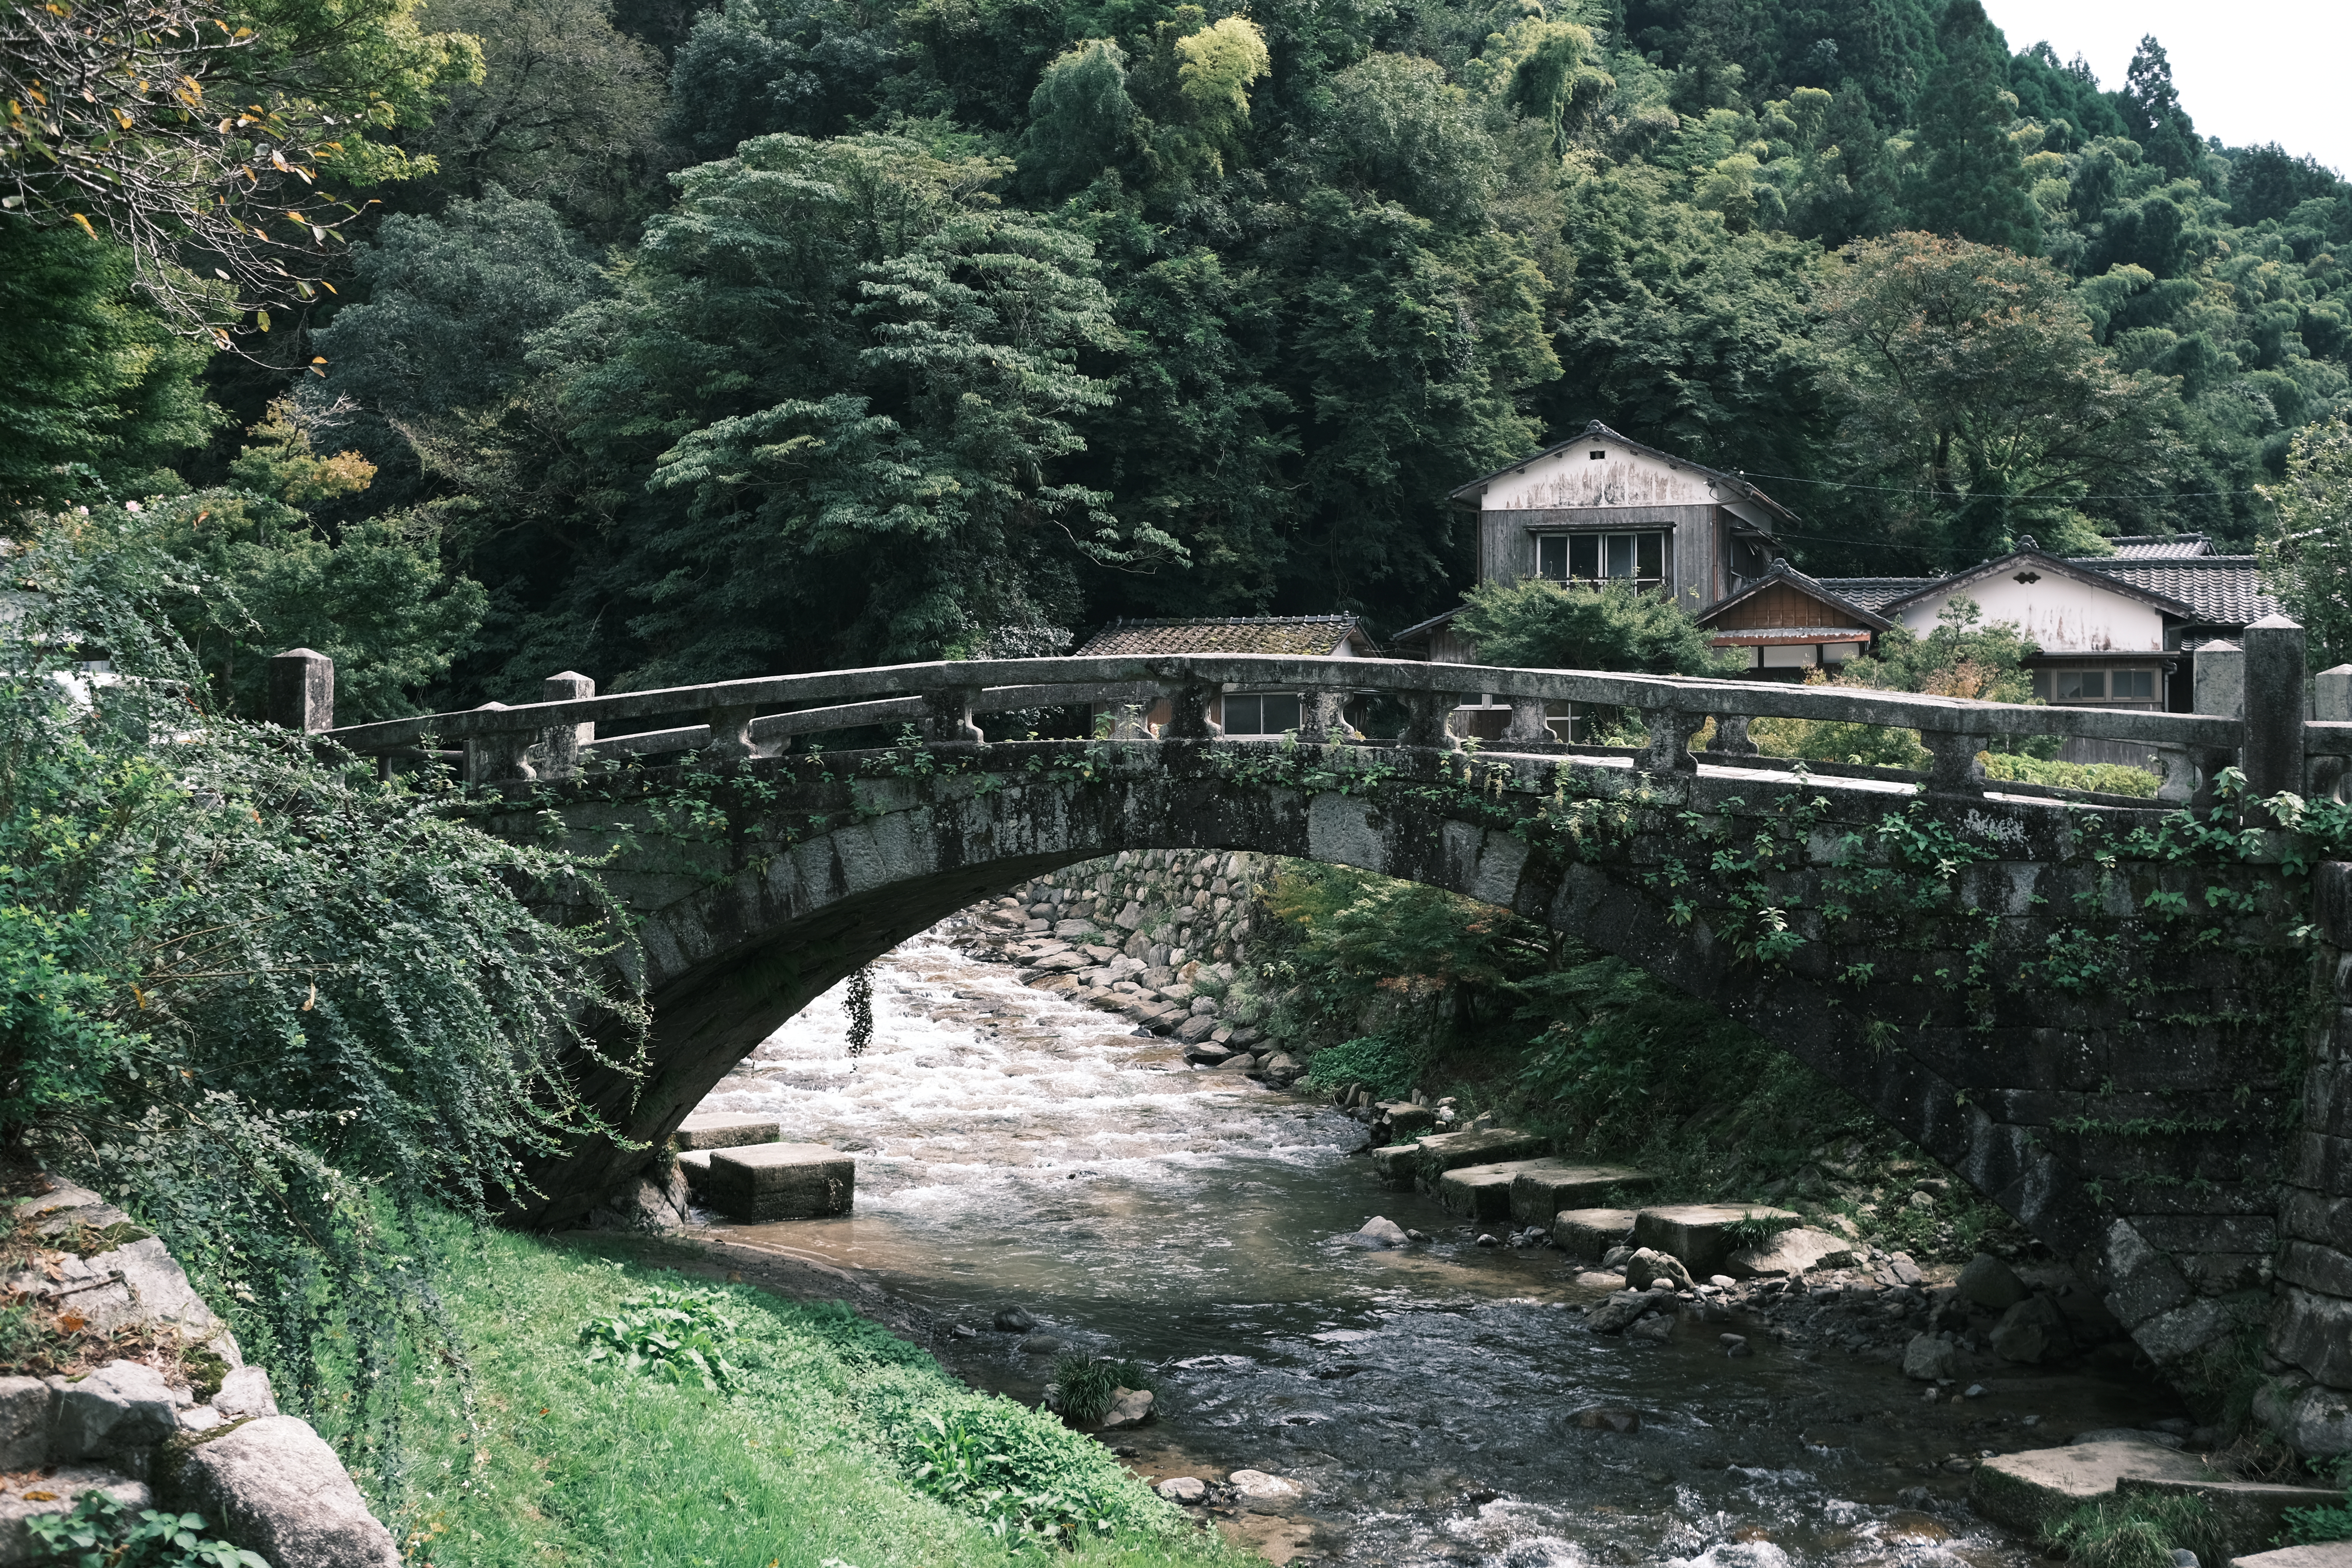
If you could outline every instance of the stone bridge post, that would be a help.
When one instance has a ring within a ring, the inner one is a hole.
[[[2279,1200],[2280,1237],[2265,1367],[2273,1376],[2256,1403],[2256,1415],[2300,1452],[2313,1457],[2352,1453],[2352,864],[2335,862],[2320,866],[2314,879],[2315,918],[2325,990],[2323,1016],[2313,1029],[2310,1054],[2302,1086],[2302,1123]]]

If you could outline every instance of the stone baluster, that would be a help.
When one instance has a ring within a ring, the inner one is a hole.
[[[541,732],[540,750],[540,776],[550,779],[569,777],[577,772],[581,750],[593,742],[596,726],[592,722],[551,725]],[[593,679],[571,670],[546,679],[542,683],[542,700],[551,702],[592,699],[597,690]]]
[[[1984,795],[1984,773],[1978,755],[1983,745],[1982,737],[1957,731],[1922,728],[1918,731],[1923,746],[1929,752],[1931,760],[1925,786],[1927,793],[1976,796]]]
[[[703,755],[710,763],[723,767],[751,761],[760,754],[751,731],[757,711],[755,703],[713,703],[705,712],[709,736]]]
[[[1542,698],[1513,697],[1509,700],[1512,715],[1502,738],[1505,743],[1520,745],[1552,742],[1556,738],[1548,722],[1546,703]]]
[[[2246,674],[2244,652],[2237,643],[2218,640],[2197,648],[2192,657],[2193,710],[2200,715],[2243,721],[2246,716]],[[2215,786],[2221,772],[2242,762],[2239,753],[2226,749],[2191,748],[2187,753],[2194,776],[2187,795],[2191,810],[2209,813],[2217,804]]]
[[[2352,722],[2352,664],[2343,664],[2317,673],[2312,677],[2313,699],[2311,718],[2320,721]],[[2306,757],[2306,794],[2314,798],[2329,797],[2344,803],[2352,794],[2352,768],[2341,755],[2323,755]]]
[[[1716,730],[1709,749],[1717,752],[1730,755],[1750,756],[1758,754],[1759,748],[1749,735],[1750,714],[1716,715]]]
[[[465,742],[465,779],[471,784],[500,784],[527,782],[538,777],[529,754],[539,735],[525,728],[470,736]],[[480,705],[475,711],[508,711],[508,704],[493,701]]]
[[[1317,690],[1307,693],[1302,707],[1302,723],[1298,738],[1306,743],[1323,744],[1344,739],[1349,732],[1344,714],[1346,693],[1333,690]]]
[[[1170,691],[1171,717],[1163,731],[1163,739],[1195,740],[1215,740],[1223,735],[1222,726],[1210,717],[1210,709],[1221,693],[1221,687],[1213,683],[1189,682],[1174,686]]]
[[[311,649],[299,647],[273,656],[268,662],[266,683],[266,711],[268,722],[308,734],[334,728],[334,666],[331,658]]]
[[[1649,736],[1639,764],[1649,773],[1695,774],[1698,763],[1688,748],[1690,740],[1704,724],[1707,716],[1668,708],[1639,710]]]
[[[971,709],[982,694],[976,687],[951,687],[923,691],[921,695],[926,709],[921,730],[926,742],[935,744],[986,745],[986,735],[973,719]]]
[[[2305,789],[2305,641],[2304,627],[2284,616],[2273,615],[2252,623],[2243,633],[2245,740],[2242,763],[2250,798],[2260,799]]]
[[[1450,728],[1450,719],[1458,700],[1455,694],[1445,692],[1409,692],[1401,695],[1409,717],[1402,739],[1405,745],[1445,752],[1459,750],[1460,742]]]

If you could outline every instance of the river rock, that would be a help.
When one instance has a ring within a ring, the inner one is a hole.
[[[2004,1312],[2026,1300],[2031,1292],[2006,1265],[1991,1255],[1979,1252],[1962,1270],[1956,1282],[1959,1297],[1995,1312]]]
[[[708,1151],[781,1142],[781,1122],[775,1117],[740,1113],[714,1112],[688,1115],[670,1136],[669,1147],[676,1151]]]
[[[1801,1217],[1789,1211],[1756,1205],[1690,1205],[1645,1208],[1638,1212],[1633,1240],[1637,1247],[1647,1247],[1677,1258],[1692,1271],[1702,1276],[1727,1270],[1727,1258],[1738,1245],[1735,1227],[1750,1219],[1799,1221]]]
[[[1631,1235],[1636,1216],[1634,1211],[1603,1208],[1561,1210],[1552,1218],[1551,1234],[1555,1245],[1571,1258],[1588,1260],[1597,1259]]]
[[[1433,1110],[1409,1100],[1389,1102],[1379,1106],[1374,1126],[1385,1121],[1391,1141],[1410,1141],[1436,1129],[1437,1116]]]
[[[1120,1387],[1114,1389],[1113,1403],[1098,1425],[1105,1430],[1134,1426],[1150,1418],[1154,1405],[1154,1394],[1149,1390],[1134,1390]]]
[[[1286,1053],[1278,1052],[1264,1060],[1264,1071],[1269,1079],[1286,1087],[1302,1075],[1305,1070],[1304,1065]]]
[[[1622,1331],[1627,1329],[1646,1312],[1673,1300],[1672,1293],[1630,1290],[1616,1291],[1587,1312],[1585,1324],[1591,1331],[1603,1334]]]
[[[47,1456],[51,1391],[47,1383],[37,1377],[0,1377],[0,1472],[37,1468]]]
[[[1517,1224],[1550,1226],[1560,1212],[1588,1208],[1601,1202],[1612,1189],[1634,1190],[1654,1184],[1655,1176],[1631,1167],[1578,1164],[1555,1159],[1525,1163],[1512,1180],[1509,1215]]]
[[[1630,1408],[1594,1406],[1579,1411],[1574,1418],[1580,1429],[1607,1431],[1622,1434],[1639,1433],[1642,1424],[1638,1411]]]
[[[2007,1360],[2023,1364],[2036,1365],[2064,1359],[2074,1351],[2062,1314],[2050,1299],[2032,1296],[2011,1306],[1987,1337],[1993,1350]]]
[[[1007,1306],[998,1310],[992,1320],[993,1327],[1000,1331],[1025,1333],[1035,1328],[1035,1321],[1032,1314],[1018,1306]]]
[[[1218,1065],[1217,1070],[1230,1070],[1246,1074],[1255,1070],[1257,1065],[1256,1058],[1246,1051],[1235,1053]]]
[[[1677,1320],[1675,1314],[1668,1312],[1643,1317],[1626,1328],[1627,1339],[1663,1343],[1672,1338]]]
[[[1650,1247],[1639,1247],[1623,1265],[1628,1289],[1652,1289],[1659,1279],[1670,1280],[1675,1289],[1691,1289],[1695,1284],[1690,1273],[1680,1259]]]
[[[229,1539],[268,1559],[274,1568],[399,1568],[401,1555],[385,1527],[369,1513],[355,1486],[329,1446],[305,1423],[291,1416],[262,1416],[195,1438],[168,1464],[169,1479],[162,1489],[167,1504],[201,1513]]]
[[[1725,1272],[1736,1279],[1786,1278],[1818,1268],[1851,1267],[1857,1259],[1851,1242],[1822,1230],[1801,1226],[1779,1231],[1760,1246],[1742,1248],[1730,1253],[1724,1262]]]
[[[1402,1247],[1410,1244],[1410,1237],[1404,1229],[1382,1216],[1372,1216],[1356,1232],[1344,1238],[1350,1245],[1365,1249],[1382,1249]]]
[[[179,1430],[176,1402],[160,1373],[142,1363],[116,1359],[78,1378],[54,1377],[46,1380],[51,1392],[47,1447],[51,1458],[70,1460],[152,1447]]]
[[[1189,1047],[1203,1041],[1218,1028],[1217,1017],[1213,1014],[1193,1014],[1185,1017],[1175,1028],[1175,1037]]]
[[[2210,1475],[2200,1460],[2140,1441],[2115,1441],[2028,1451],[1988,1459],[1973,1471],[1969,1496],[1971,1507],[1983,1517],[2028,1537],[2036,1536],[2048,1522],[2086,1501],[2112,1493],[2122,1477],[2136,1476],[2200,1481]]]
[[[1950,1339],[1925,1333],[1914,1336],[1906,1348],[1903,1362],[1903,1374],[1915,1380],[1934,1383],[1957,1377],[1958,1352]]]
[[[1169,1478],[1158,1483],[1154,1489],[1163,1499],[1181,1504],[1196,1504],[1205,1496],[1207,1489],[1204,1482],[1194,1477]]]
[[[1510,1215],[1513,1182],[1529,1166],[1549,1164],[1546,1160],[1467,1165],[1442,1171],[1434,1182],[1434,1195],[1448,1212],[1475,1220],[1502,1219]],[[1423,1140],[1424,1146],[1437,1140]]]
[[[1225,1046],[1208,1040],[1199,1040],[1189,1045],[1184,1053],[1185,1060],[1197,1066],[1214,1067],[1221,1064],[1234,1053]]]
[[[1475,1128],[1456,1132],[1433,1134],[1419,1141],[1420,1160],[1430,1171],[1442,1173],[1465,1166],[1488,1164],[1536,1158],[1545,1152],[1545,1140],[1534,1134],[1501,1128]]]
[[[1248,1511],[1273,1512],[1297,1501],[1304,1495],[1304,1489],[1298,1482],[1255,1469],[1243,1469],[1231,1472],[1226,1482]]]

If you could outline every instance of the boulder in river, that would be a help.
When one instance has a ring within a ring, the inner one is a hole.
[[[1902,1368],[1906,1376],[1918,1381],[1935,1383],[1957,1376],[1957,1351],[1950,1339],[1925,1333],[1914,1336],[1906,1348]]]
[[[1989,1254],[1978,1253],[1962,1270],[1957,1280],[1958,1294],[1963,1299],[1994,1312],[2004,1312],[2027,1299],[2030,1293],[2025,1286],[2005,1264]]]
[[[1101,1428],[1107,1430],[1138,1426],[1150,1417],[1154,1403],[1154,1394],[1149,1390],[1134,1390],[1119,1387],[1114,1389],[1112,1405],[1099,1423]]]
[[[1213,1067],[1220,1065],[1234,1053],[1225,1047],[1209,1040],[1200,1040],[1188,1045],[1184,1053],[1185,1060],[1197,1066]]]
[[[1578,1427],[1588,1430],[1601,1430],[1622,1434],[1638,1433],[1641,1429],[1642,1422],[1638,1411],[1621,1407],[1592,1406],[1578,1412],[1575,1418]]]
[[[1068,1342],[1045,1331],[1030,1335],[1022,1341],[1019,1348],[1025,1353],[1036,1355],[1056,1355],[1069,1349]]]
[[[1386,1249],[1406,1247],[1410,1241],[1410,1236],[1404,1229],[1383,1216],[1372,1216],[1358,1231],[1343,1238],[1349,1245],[1365,1249]]]
[[[1035,1328],[1035,1321],[1032,1314],[1018,1306],[1007,1306],[998,1310],[993,1318],[993,1327],[1000,1331],[1025,1333]]]
[[[1157,1484],[1154,1489],[1162,1499],[1181,1504],[1192,1504],[1200,1502],[1205,1495],[1207,1489],[1205,1482],[1194,1477],[1177,1477],[1164,1479]]]
[[[1254,1469],[1241,1469],[1231,1472],[1226,1484],[1232,1489],[1238,1501],[1249,1511],[1276,1511],[1297,1501],[1303,1496],[1304,1488],[1297,1481]]]
[[[1676,1317],[1669,1311],[1643,1317],[1628,1327],[1626,1333],[1627,1339],[1663,1343],[1673,1338]]]
[[[1624,1263],[1624,1273],[1628,1288],[1633,1289],[1650,1289],[1659,1279],[1671,1281],[1675,1289],[1691,1289],[1695,1284],[1690,1272],[1680,1258],[1650,1247],[1641,1247]]]
[[[1305,1070],[1303,1064],[1286,1053],[1278,1052],[1264,1059],[1263,1069],[1268,1079],[1286,1087],[1302,1075]]]
[[[1592,1332],[1604,1334],[1622,1331],[1663,1301],[1672,1301],[1672,1296],[1631,1289],[1617,1291],[1588,1311],[1585,1324]]]
[[[2045,1297],[2031,1296],[2009,1308],[1987,1337],[1993,1350],[2007,1360],[2023,1364],[2035,1365],[2062,1360],[2072,1354],[2074,1348],[2066,1330],[2065,1320],[2053,1302]]]

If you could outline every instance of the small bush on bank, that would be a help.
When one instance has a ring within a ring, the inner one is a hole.
[[[2230,1552],[2218,1518],[2203,1500],[2189,1495],[2146,1495],[2101,1499],[2074,1510],[2043,1531],[2043,1544],[2082,1568],[2171,1568],[2173,1549],[2185,1548],[2196,1553],[2200,1563],[2227,1563]]]
[[[1984,752],[1979,755],[1988,778],[2022,782],[2053,787],[2147,798],[2156,797],[2162,782],[2153,772],[2120,764],[2079,764],[2015,753]]]
[[[1059,1413],[1074,1423],[1086,1426],[1099,1423],[1113,1406],[1118,1389],[1158,1391],[1155,1373],[1134,1361],[1076,1353],[1058,1357],[1054,1369],[1053,1382]]]

